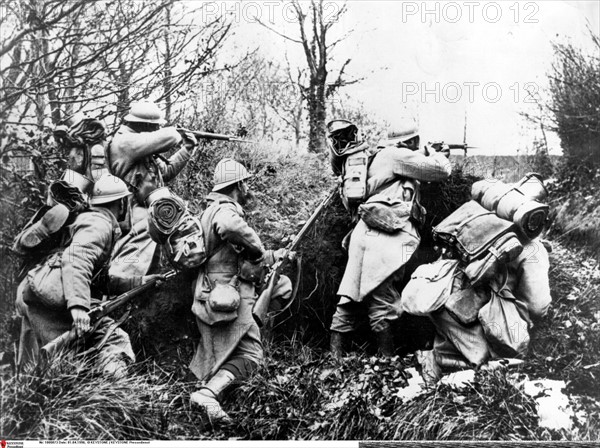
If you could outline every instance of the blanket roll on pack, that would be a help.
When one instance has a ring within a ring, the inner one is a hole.
[[[176,229],[185,214],[187,210],[185,202],[180,198],[169,191],[167,187],[162,187],[153,191],[146,200],[149,210],[149,232],[153,240],[160,243],[164,242]]]
[[[532,239],[538,236],[542,231],[546,222],[549,211],[549,206],[540,202],[545,199],[547,192],[539,175],[535,173],[529,173],[514,185],[506,184],[500,181],[485,179],[474,183],[471,190],[472,198],[488,210],[494,212],[501,218],[513,222],[528,239]]]

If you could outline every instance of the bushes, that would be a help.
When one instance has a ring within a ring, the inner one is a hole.
[[[36,210],[44,204],[49,182],[59,177],[65,166],[65,160],[51,144],[51,134],[47,132],[26,132],[19,128],[4,136],[4,146],[0,149],[2,157],[0,168],[0,259],[4,262],[0,263],[0,325],[6,330],[0,340],[0,352],[10,352],[12,343],[18,336],[18,322],[14,315],[14,300],[18,284],[17,273],[21,260],[10,250],[14,237]],[[31,157],[33,170],[28,172],[17,170],[10,157],[10,152],[19,153],[25,157]]]
[[[567,165],[575,171],[580,167],[591,166],[600,167],[600,55],[600,36],[596,35],[590,30],[594,51],[588,54],[569,43],[563,44],[554,44],[555,60],[550,78],[550,89],[552,97],[550,109],[554,115],[557,131],[560,137]]]

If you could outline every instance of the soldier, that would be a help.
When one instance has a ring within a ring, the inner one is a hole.
[[[366,205],[373,206],[376,213],[402,213],[391,220],[402,223],[402,229],[393,231],[383,230],[371,222],[367,225],[364,213],[349,236],[348,249],[348,262],[337,294],[340,298],[332,320],[330,346],[333,356],[340,357],[343,353],[346,335],[355,329],[357,314],[362,306],[366,306],[371,329],[376,335],[379,352],[385,356],[393,356],[394,348],[391,322],[399,318],[393,306],[401,296],[394,284],[403,278],[404,267],[419,245],[420,239],[416,226],[423,219],[424,211],[419,203],[419,182],[439,182],[445,180],[451,172],[450,160],[438,153],[427,155],[419,149],[419,135],[415,126],[388,132],[388,138],[369,158],[366,174]],[[335,130],[329,134],[334,146],[338,141]],[[395,204],[393,210],[389,204]]]
[[[445,372],[482,366],[486,363],[507,357],[524,358],[528,346],[530,329],[547,313],[551,300],[548,274],[549,270],[549,260],[548,251],[538,238],[524,244],[522,253],[512,261],[503,263],[507,269],[500,269],[501,273],[477,290],[488,296],[492,293],[497,295],[495,305],[488,304],[489,313],[481,314],[474,323],[464,324],[444,307],[428,315],[436,328],[433,356],[428,353],[423,367],[426,380],[433,383]],[[507,311],[501,306],[510,306],[518,310],[518,316],[513,316],[507,322]],[[503,342],[504,338],[514,341],[514,348],[507,349]],[[487,321],[488,329],[481,323]]]
[[[264,358],[259,327],[252,317],[252,309],[257,297],[257,286],[263,282],[265,272],[275,261],[283,256],[284,250],[273,251],[265,250],[257,234],[244,220],[243,207],[251,197],[246,180],[251,176],[242,165],[231,159],[225,158],[217,164],[214,176],[214,188],[207,198],[208,206],[201,218],[208,258],[202,267],[194,287],[194,302],[192,310],[196,318],[201,335],[201,340],[190,368],[199,379],[207,381],[203,387],[191,395],[191,401],[203,408],[213,423],[230,419],[218,403],[223,393],[233,382],[246,378]],[[282,300],[290,299],[292,290],[289,278],[282,276],[276,285],[272,298]]]
[[[17,362],[20,367],[37,362],[40,348],[72,328],[80,337],[90,329],[90,320],[87,312],[91,307],[93,301],[102,297],[102,293],[118,293],[140,284],[149,279],[139,277],[130,279],[112,278],[109,288],[102,287],[100,280],[102,272],[108,262],[114,244],[120,235],[119,222],[127,217],[128,199],[131,194],[123,181],[107,173],[95,183],[90,209],[81,212],[65,223],[64,227],[56,231],[56,237],[60,242],[38,266],[30,271],[18,288],[16,305],[18,313],[22,316],[20,343]],[[99,363],[105,373],[119,376],[125,373],[127,363],[135,361],[128,335],[119,328],[115,328],[113,320],[105,316],[94,333],[85,339],[86,346],[93,346],[104,339],[103,346],[99,347]]]
[[[125,181],[134,193],[132,208],[132,228],[126,236],[120,240],[115,249],[111,266],[111,274],[125,276],[145,275],[151,268],[156,252],[156,243],[152,239],[148,231],[148,196],[155,190],[171,180],[183,169],[190,158],[190,152],[197,144],[195,137],[189,134],[180,134],[175,127],[160,127],[164,122],[160,109],[153,102],[140,102],[132,104],[129,114],[124,117],[123,123],[114,136],[108,148],[108,167],[111,173]],[[183,146],[167,160],[159,154],[177,147],[179,144]]]

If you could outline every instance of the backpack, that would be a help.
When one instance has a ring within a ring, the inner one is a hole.
[[[194,269],[199,267],[208,259],[204,237],[204,232],[200,221],[197,217],[186,211],[178,222],[174,231],[170,233],[163,244],[164,251],[168,260],[172,266],[179,270],[185,270]]]
[[[368,144],[362,140],[358,127],[348,120],[337,119],[328,123],[328,144],[331,167],[335,175],[340,175],[339,193],[345,208],[354,215],[357,208],[367,198],[367,173],[371,155]]]
[[[340,157],[341,165],[339,192],[344,207],[349,211],[354,212],[367,198],[367,180],[368,168],[372,159],[370,150],[366,142],[345,151]]]
[[[189,270],[198,268],[204,264],[213,254],[209,252],[206,242],[205,235],[207,234],[209,224],[217,209],[209,207],[198,216],[195,216],[186,209],[173,227],[173,229],[166,237],[162,245],[167,259],[172,266],[179,270]],[[221,200],[214,203],[219,204]]]
[[[475,201],[469,201],[461,206],[433,229],[434,240],[444,245],[453,252],[454,257],[462,261],[463,271],[473,286],[486,282],[495,277],[498,268],[505,262],[516,258],[521,252],[523,247],[514,231],[516,227],[513,223],[500,218],[493,212],[488,211]]]

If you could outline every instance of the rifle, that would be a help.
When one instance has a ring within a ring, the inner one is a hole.
[[[286,247],[286,252],[283,258],[273,264],[265,280],[263,288],[260,291],[259,296],[254,305],[252,310],[252,314],[259,327],[264,326],[264,321],[268,311],[273,291],[280,277],[283,270],[292,257],[290,256],[316,221],[319,216],[333,198],[337,191],[337,186],[319,205],[314,211],[290,244]]]
[[[257,143],[250,140],[247,140],[234,136],[227,135],[201,131],[190,130],[180,127],[176,127],[177,131],[191,134],[198,139],[219,140],[231,142],[246,143]]]
[[[130,290],[118,296],[114,299],[103,303],[91,309],[88,313],[90,319],[91,327],[81,338],[85,338],[90,335],[96,330],[101,319],[116,309],[127,303],[137,296],[153,288],[158,281],[167,281],[176,275],[176,270],[171,270],[159,277]],[[71,344],[78,339],[75,332],[71,329],[44,345],[41,350],[43,355],[48,359],[55,353]]]
[[[478,148],[474,146],[470,146],[465,143],[459,144],[447,144],[442,141],[437,141],[435,142],[429,142],[429,146],[433,148],[437,152],[444,150],[442,149],[454,150],[458,149],[464,151],[465,155],[467,154],[467,150],[471,148]]]

